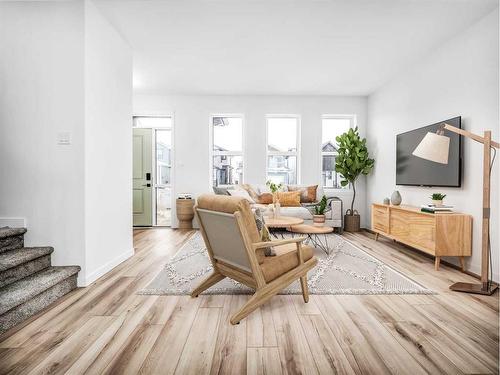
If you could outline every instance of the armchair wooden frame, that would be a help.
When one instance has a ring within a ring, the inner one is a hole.
[[[199,214],[199,209],[196,204],[194,211],[199,223],[201,232],[213,267],[213,272],[192,291],[191,297],[196,297],[210,287],[227,277],[235,280],[251,288],[256,290],[254,294],[243,307],[230,318],[231,325],[237,324],[252,312],[294,281],[300,279],[304,302],[308,303],[309,297],[307,282],[307,272],[313,268],[317,263],[317,259],[313,257],[305,262],[302,247],[302,243],[307,237],[298,237],[291,239],[287,239],[268,242],[262,242],[252,243],[245,226],[241,213],[237,211],[233,215],[229,214],[221,213],[221,215],[234,216],[237,226],[242,238],[250,266],[251,272],[245,270],[241,268],[218,259],[214,253],[207,234],[204,223]],[[272,246],[290,244],[295,243],[297,247],[298,266],[269,282],[266,282],[256,255],[256,250]]]

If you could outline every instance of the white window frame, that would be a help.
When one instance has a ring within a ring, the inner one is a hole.
[[[245,117],[243,113],[214,113],[209,115],[209,125],[208,129],[209,133],[209,188],[211,192],[213,185],[213,158],[218,155],[223,156],[241,156],[243,161],[242,181],[240,181],[240,184],[243,184],[245,180],[246,170],[245,143]],[[241,118],[242,122],[242,151],[217,151],[217,152],[213,150],[214,143],[213,120],[214,117]],[[222,186],[233,186],[231,185],[219,185]]]
[[[296,185],[300,184],[301,178],[301,125],[301,116],[297,114],[266,114],[266,145],[266,160],[265,158],[266,181],[269,180],[268,174],[268,170],[269,156],[296,156]],[[277,118],[293,118],[297,120],[296,139],[296,152],[269,152],[269,136],[268,132],[269,126],[269,120]]]
[[[357,125],[357,116],[354,114],[325,114],[321,116],[321,135],[319,141],[319,145],[318,149],[320,150],[319,155],[319,179],[322,185],[322,166],[323,156],[331,155],[335,156],[339,154],[336,152],[322,152],[323,124],[323,120],[328,119],[350,119],[350,128],[354,129]],[[346,188],[340,188],[328,187],[322,186],[322,190],[330,192],[347,192],[352,190],[350,183]]]

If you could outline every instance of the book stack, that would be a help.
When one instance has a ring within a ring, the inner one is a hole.
[[[453,212],[453,206],[444,205],[440,206],[436,206],[432,204],[428,204],[430,205],[423,205],[421,206],[421,210],[422,212],[433,213],[442,213]]]

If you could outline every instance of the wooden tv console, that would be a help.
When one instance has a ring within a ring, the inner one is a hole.
[[[379,204],[372,204],[371,220],[372,224],[372,231],[376,233],[376,239],[381,235],[415,248],[435,257],[435,270],[439,269],[441,256],[455,256],[459,257],[462,270],[464,270],[464,256],[471,256],[472,250],[472,215],[457,213],[436,213],[436,214],[421,212],[420,208],[409,206],[398,206]]]

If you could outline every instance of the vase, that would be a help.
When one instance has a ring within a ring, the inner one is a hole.
[[[390,199],[388,198],[384,198],[383,203],[385,205],[389,205],[390,203]]]
[[[397,190],[393,192],[391,196],[391,204],[397,206],[401,204],[402,200],[401,194]]]
[[[274,218],[277,219],[280,217],[280,206],[281,208],[279,200],[276,200],[276,203],[274,205]]]

